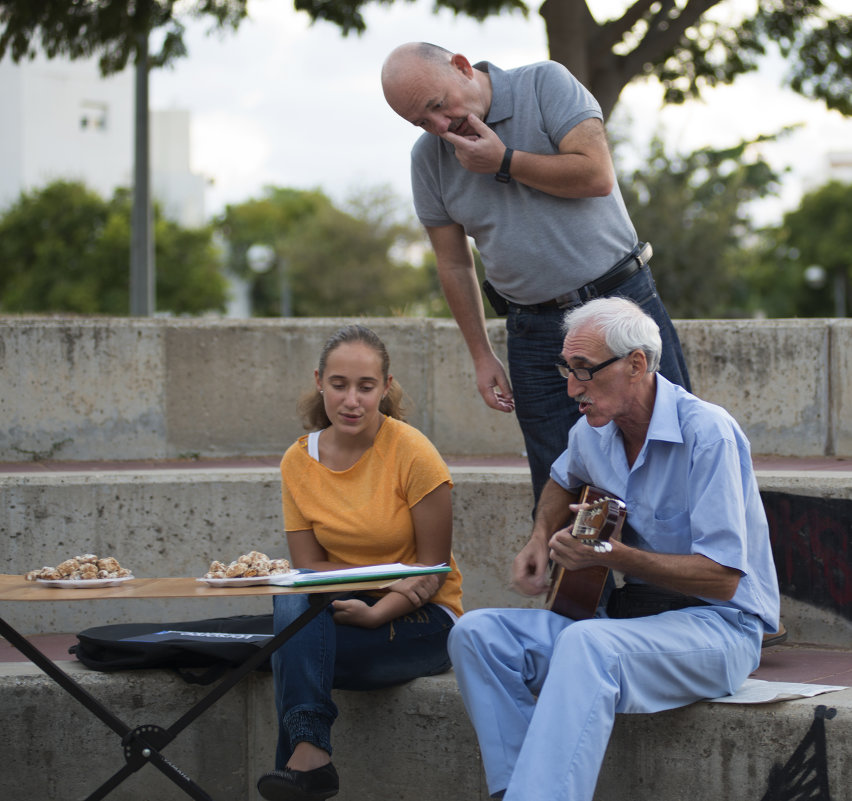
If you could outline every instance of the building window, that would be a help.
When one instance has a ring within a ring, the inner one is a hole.
[[[108,107],[105,103],[101,103],[90,101],[82,101],[79,119],[80,128],[83,130],[105,131],[107,129],[108,117]]]

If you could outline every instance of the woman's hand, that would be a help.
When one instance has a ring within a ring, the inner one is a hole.
[[[370,629],[375,629],[385,622],[384,617],[375,606],[371,606],[359,599],[344,599],[333,601],[333,618],[336,624],[348,625]]]
[[[387,622],[421,607],[428,602],[440,587],[444,574],[431,574],[422,576],[414,576],[396,582],[390,587],[390,591],[371,606],[360,599],[346,599],[333,602],[333,618],[335,623],[371,629],[375,629]]]
[[[437,592],[444,574],[428,574],[421,576],[414,576],[396,582],[389,589],[404,596],[415,608],[419,608],[429,601]]]

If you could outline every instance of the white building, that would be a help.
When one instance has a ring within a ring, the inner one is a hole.
[[[0,64],[0,211],[13,203],[23,191],[31,191],[56,180],[80,180],[106,199],[119,187],[131,187],[133,178],[134,79],[133,69],[102,79],[96,59],[70,61],[62,58],[49,60],[41,56],[15,65],[8,56]],[[186,227],[204,224],[204,179],[190,170],[189,112],[175,110],[151,113],[151,187],[165,214]]]
[[[151,179],[151,190],[154,197],[158,200],[165,215],[186,227],[199,227],[205,224],[204,193],[207,181],[204,176],[192,172],[190,168],[190,113],[185,110],[150,111]]]
[[[852,151],[833,151],[828,154],[827,159],[827,180],[835,180],[844,183],[852,183]]]

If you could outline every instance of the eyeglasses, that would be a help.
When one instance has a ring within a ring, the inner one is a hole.
[[[626,358],[623,356],[615,356],[595,366],[587,368],[582,367],[578,368],[574,368],[568,365],[564,361],[556,364],[556,369],[563,378],[567,379],[573,374],[576,379],[581,382],[591,381],[595,373],[609,365],[621,359]]]

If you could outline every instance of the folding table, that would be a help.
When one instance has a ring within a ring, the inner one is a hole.
[[[230,587],[212,587],[193,578],[148,578],[132,579],[112,587],[73,589],[57,589],[29,582],[19,575],[0,574],[0,601],[62,601],[176,598],[182,597],[205,598],[305,593],[311,595],[309,608],[288,627],[274,636],[241,665],[229,672],[208,693],[166,729],[153,723],[132,727],[120,719],[17,631],[0,615],[0,634],[65,690],[94,714],[120,737],[125,761],[124,766],[87,797],[86,801],[96,801],[105,797],[123,781],[146,764],[151,763],[196,801],[213,801],[212,797],[161,754],[161,750],[175,739],[177,735],[231,689],[246,675],[264,663],[273,652],[336,599],[353,591],[385,588],[395,582],[387,579],[300,587],[285,587],[269,585]]]

